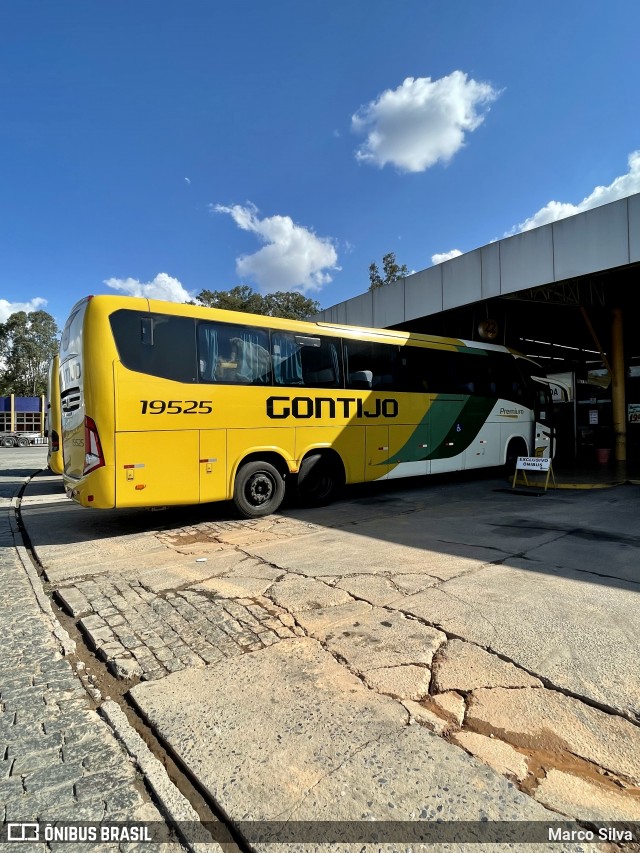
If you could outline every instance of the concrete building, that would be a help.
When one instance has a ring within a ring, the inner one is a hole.
[[[44,429],[45,397],[20,397],[12,394],[0,398],[0,432],[39,432],[42,436]]]
[[[612,448],[617,460],[640,459],[640,343],[637,333],[637,319],[640,307],[640,193],[490,244],[323,310],[315,319],[332,323],[399,329],[503,344],[537,359],[548,375],[561,374],[573,389],[571,404],[557,407],[561,432],[560,457],[593,460],[599,448]]]

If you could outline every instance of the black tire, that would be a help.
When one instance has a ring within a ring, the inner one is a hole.
[[[504,468],[505,472],[509,477],[513,477],[516,467],[518,456],[527,456],[527,449],[523,439],[512,439],[509,444],[507,450],[506,462]]]
[[[5,438],[1,440],[2,446],[7,447],[12,447],[16,446],[16,439],[12,437],[5,437]]]
[[[30,445],[30,443],[29,439],[22,437],[24,438],[19,438],[17,442],[18,447],[26,447]]]
[[[261,517],[274,513],[280,506],[285,494],[285,486],[283,478],[279,471],[271,464],[257,460],[246,464],[239,469],[236,475],[233,501],[239,513],[246,518],[254,518]]]
[[[341,483],[341,479],[337,470],[337,465],[321,453],[308,455],[301,464],[298,476],[298,493],[300,502],[308,506],[321,506],[329,504],[333,499]]]

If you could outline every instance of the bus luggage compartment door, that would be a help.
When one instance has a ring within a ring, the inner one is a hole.
[[[429,437],[430,429],[428,420],[423,419],[422,423],[415,424],[394,424],[389,427],[391,454],[391,464],[388,479],[427,475],[430,471],[431,463],[427,457],[429,453]]]
[[[211,502],[221,500],[225,500],[231,496],[227,492],[226,458],[227,454],[226,450],[227,432],[223,429],[215,430],[200,430],[199,474],[200,502]]]
[[[199,434],[197,430],[155,430],[149,431],[116,433],[116,505],[120,507],[147,506],[199,503],[198,457],[199,445]]]
[[[389,426],[371,426],[367,425],[365,428],[366,432],[365,441],[365,481],[369,481],[386,479],[391,466],[386,461],[389,457],[390,453],[389,444]]]

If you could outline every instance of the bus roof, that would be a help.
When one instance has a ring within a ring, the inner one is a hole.
[[[171,302],[143,297],[108,295],[87,296],[74,305],[72,312],[82,303],[90,302],[92,312],[96,310],[108,314],[119,309],[138,310],[204,319],[216,319],[222,322],[235,323],[249,323],[260,326],[306,334],[327,332],[342,336],[358,338],[364,336],[371,339],[405,342],[409,341],[435,346],[470,348],[501,352],[510,352],[523,358],[522,354],[500,345],[449,337],[396,330],[328,323],[323,321],[311,321],[293,320],[216,308],[193,304]]]

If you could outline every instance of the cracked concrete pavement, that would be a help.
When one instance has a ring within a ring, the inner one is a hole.
[[[553,493],[534,501],[501,491],[502,482],[479,478],[356,488],[342,502],[316,511],[289,507],[267,519],[238,521],[225,505],[146,511],[91,512],[59,500],[59,478],[40,476],[29,485],[20,511],[50,592],[67,612],[99,659],[122,681],[142,716],[230,819],[413,819],[424,814],[444,819],[537,820],[640,820],[640,684],[637,651],[640,639],[640,537],[635,537],[639,489],[632,486],[599,492]]]

